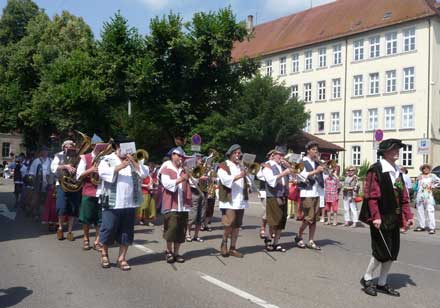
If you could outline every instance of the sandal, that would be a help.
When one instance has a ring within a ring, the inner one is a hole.
[[[312,240],[311,239],[307,245],[307,248],[317,250],[321,250],[321,249],[318,245],[317,247],[316,243]]]
[[[89,244],[89,240],[85,240],[87,239],[83,240],[83,250],[84,250],[86,251],[91,249],[90,245]]]
[[[174,259],[175,259],[175,261],[179,263],[183,263],[185,262],[185,258],[184,257],[180,255],[176,255]]]
[[[131,268],[127,261],[125,260],[121,260],[123,261],[118,261],[118,265],[121,270],[123,271],[127,271],[131,270]]]
[[[201,238],[199,237],[196,237],[192,238],[192,241],[195,242],[203,242],[205,241]]]
[[[93,249],[98,251],[102,249],[102,245],[99,243],[94,243],[93,248]]]
[[[303,249],[306,248],[306,244],[305,246],[303,239],[301,237],[297,236],[295,238],[295,243],[296,243],[298,247]]]
[[[266,238],[266,234],[264,229],[261,229],[259,233],[260,238],[262,239]]]
[[[102,268],[110,268],[110,264],[109,259],[107,254],[102,254],[102,253],[100,254],[101,260],[101,264]]]
[[[166,262],[169,263],[174,263],[176,261],[172,252],[168,251],[165,252]]]
[[[274,251],[281,252],[286,252],[286,249],[281,246],[282,245],[278,245],[274,247]]]

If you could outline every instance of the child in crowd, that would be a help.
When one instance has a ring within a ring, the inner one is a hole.
[[[340,181],[335,173],[335,169],[330,169],[330,173],[325,179],[324,183],[325,195],[325,210],[327,213],[327,222],[325,222],[326,225],[330,225],[331,219],[331,214],[333,211],[333,225],[337,227],[337,217],[339,198],[339,194],[341,187]]]

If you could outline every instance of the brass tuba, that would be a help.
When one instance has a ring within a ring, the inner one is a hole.
[[[113,146],[113,142],[114,142],[112,138],[110,138],[110,139],[105,149],[104,149],[99,153],[96,155],[93,161],[93,166],[96,167],[97,167],[103,158],[105,156],[110,154],[114,151]],[[92,173],[90,176],[90,181],[95,185],[99,185],[100,183],[100,179],[98,174],[96,173]]]
[[[74,154],[70,156],[66,156],[64,160],[64,164],[68,164],[76,168],[77,168],[80,161],[80,155],[84,154],[90,150],[92,142],[90,137],[83,133],[79,131],[75,131],[79,137],[78,143],[79,145]],[[60,179],[59,178],[60,185],[65,192],[77,192],[82,188],[83,184],[83,179],[76,179],[76,173],[72,174],[68,173],[69,172],[64,172]]]

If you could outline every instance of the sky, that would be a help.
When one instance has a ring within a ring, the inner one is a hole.
[[[42,7],[51,18],[65,9],[74,15],[83,17],[92,29],[96,38],[99,38],[103,23],[107,21],[119,10],[124,17],[128,20],[129,25],[138,29],[141,34],[147,34],[149,31],[149,22],[152,17],[167,15],[170,11],[181,14],[185,22],[191,20],[193,13],[203,11],[207,12],[230,6],[235,14],[238,21],[246,19],[248,15],[254,15],[254,24],[260,24],[266,22],[310,8],[311,5],[315,6],[334,1],[332,0],[222,0],[114,0],[33,0],[41,9]],[[0,7],[2,11],[8,1],[7,0],[0,0]]]

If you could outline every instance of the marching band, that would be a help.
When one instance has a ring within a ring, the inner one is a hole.
[[[297,219],[302,221],[295,239],[297,247],[320,250],[314,239],[319,215],[324,219],[327,210],[328,225],[333,211],[333,225],[337,225],[338,193],[343,188],[345,215],[345,225],[357,226],[358,217],[353,200],[359,189],[354,167],[349,167],[343,186],[335,174],[337,166],[334,161],[323,162],[319,160],[319,150],[317,142],[306,143],[304,157],[294,159],[284,146],[277,146],[266,154],[267,161],[260,164],[254,163],[255,155],[243,153],[240,144],[232,144],[222,158],[214,149],[205,157],[198,153],[188,156],[179,144],[171,149],[159,168],[148,162],[149,154],[144,150],[136,150],[134,142],[124,137],[113,139],[106,143],[95,134],[92,139],[78,131],[79,141],[65,140],[53,160],[48,157],[48,149],[42,146],[40,157],[32,162],[28,161],[19,164],[23,181],[22,205],[28,215],[33,214],[37,219],[42,213],[43,221],[53,222],[54,212],[58,218],[57,239],[64,240],[64,223],[67,222],[67,240],[74,241],[73,230],[74,219],[78,216],[83,228],[83,250],[93,249],[99,252],[101,268],[110,268],[108,249],[116,240],[120,246],[117,262],[120,269],[126,271],[131,269],[126,259],[128,248],[133,243],[135,220],[142,224],[147,220],[156,219],[156,210],[163,215],[163,238],[165,242],[165,260],[169,263],[184,263],[186,258],[179,252],[183,242],[203,242],[199,235],[200,230],[208,231],[217,197],[224,229],[219,251],[221,256],[243,258],[243,252],[239,252],[238,241],[245,211],[249,206],[249,194],[257,191],[254,181],[260,181],[259,197],[262,207],[260,237],[264,242],[264,251],[285,253],[286,249],[278,243],[288,217],[293,218],[292,213],[288,213],[288,200],[294,200],[299,203]],[[370,225],[372,240],[373,256],[361,284],[365,293],[374,296],[378,290],[398,297],[398,293],[385,282],[392,261],[396,260],[399,247],[399,227],[404,221],[400,215],[407,218],[407,223],[412,224],[412,215],[408,209],[408,193],[397,201],[381,175],[383,167],[393,175],[393,182],[400,181],[400,175],[393,166],[395,159],[388,152],[403,147],[399,140],[389,139],[381,143],[385,148],[379,148],[386,158],[373,165],[367,176],[377,186],[365,185],[365,197],[359,220]],[[390,213],[380,198],[385,198],[394,205],[396,223],[392,232],[387,229],[380,231],[381,217]],[[375,287],[371,282],[373,270],[382,265],[380,286]],[[96,229],[94,242],[90,244],[90,226]],[[306,243],[303,239],[303,234],[308,227],[310,237]],[[291,197],[292,187],[300,198]],[[26,194],[27,189],[33,194],[30,202]],[[324,191],[326,200],[321,200]],[[194,235],[190,234],[194,225]]]

